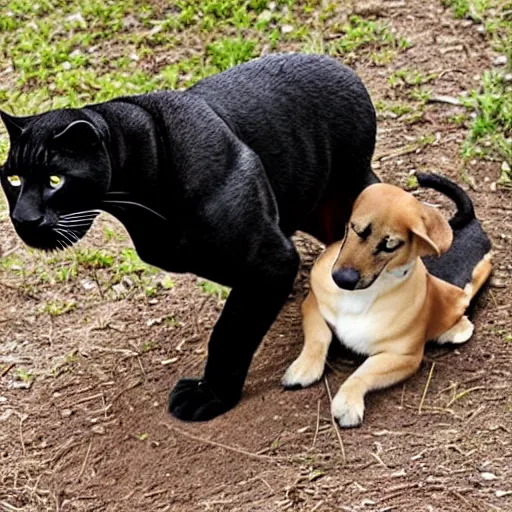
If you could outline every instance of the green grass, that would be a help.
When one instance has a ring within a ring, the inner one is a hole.
[[[205,280],[199,280],[198,285],[202,290],[206,294],[214,296],[221,300],[227,299],[230,290],[228,287],[222,286],[216,283]]]
[[[410,47],[410,43],[404,38],[401,38],[393,33],[390,26],[382,22],[364,18],[354,15],[349,17],[349,21],[340,27],[340,31],[343,35],[339,40],[334,42],[328,46],[328,52],[332,55],[342,56],[349,62],[358,58],[365,54],[369,56],[371,61],[377,64],[385,64],[391,61],[396,52],[405,50]]]
[[[463,156],[468,159],[476,157],[500,160],[507,163],[509,168],[512,164],[512,4],[509,0],[444,0],[443,4],[453,9],[456,17],[470,19],[478,23],[482,24],[494,50],[498,53],[507,57],[507,65],[497,69],[485,71],[482,75],[481,85],[479,89],[471,91],[468,97],[462,99],[464,105],[477,114],[469,121],[469,133],[462,149]],[[501,184],[509,183],[505,172],[505,178],[502,170]],[[454,122],[461,122],[460,118]]]

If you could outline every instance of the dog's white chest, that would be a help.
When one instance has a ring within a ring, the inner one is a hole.
[[[333,328],[337,336],[345,346],[360,354],[367,354],[371,353],[371,347],[375,340],[375,319],[371,311],[371,307],[376,297],[376,294],[368,291],[358,292],[341,293],[335,303],[334,311],[321,311],[325,318]]]

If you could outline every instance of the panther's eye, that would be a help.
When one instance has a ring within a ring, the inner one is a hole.
[[[50,187],[55,189],[59,188],[62,184],[64,180],[63,181],[63,177],[56,175],[50,175],[49,178],[49,183]]]
[[[17,187],[21,186],[21,178],[17,175],[11,175],[7,177],[7,179],[12,187]]]

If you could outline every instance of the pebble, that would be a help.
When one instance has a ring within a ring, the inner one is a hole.
[[[482,479],[486,480],[487,481],[495,480],[497,478],[495,474],[488,472],[482,472],[481,475]]]
[[[507,64],[508,60],[507,56],[504,55],[500,55],[494,59],[493,64],[496,66],[502,66]]]
[[[9,418],[13,413],[14,412],[10,409],[5,410],[0,416],[0,422],[2,422],[8,420]]]

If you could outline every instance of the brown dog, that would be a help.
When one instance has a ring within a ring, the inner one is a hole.
[[[301,354],[286,371],[282,381],[286,388],[305,387],[319,380],[323,373],[328,349],[334,333],[348,348],[369,357],[341,386],[332,403],[332,411],[342,427],[358,426],[363,419],[365,394],[369,391],[390,386],[409,377],[417,371],[421,363],[426,342],[432,340],[442,343],[463,343],[471,337],[474,326],[465,314],[471,300],[489,277],[491,270],[490,252],[486,253],[473,268],[464,287],[456,286],[429,273],[421,257],[438,256],[447,252],[453,242],[453,232],[447,220],[437,211],[396,186],[381,183],[370,186],[361,193],[354,206],[344,239],[328,247],[315,264],[311,273],[311,289],[303,304],[303,326],[305,341]],[[439,177],[445,187],[448,180]],[[466,194],[454,184],[460,194]]]

